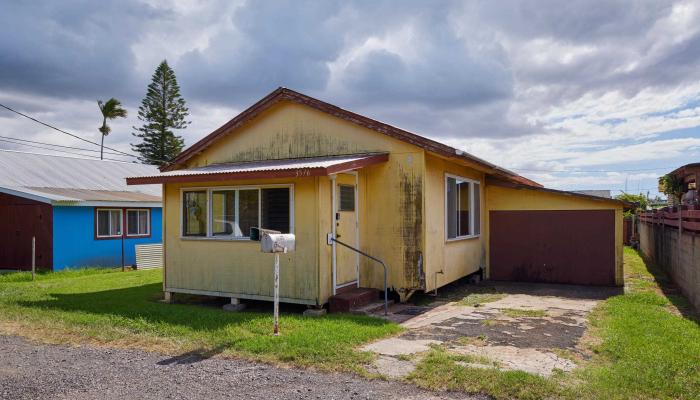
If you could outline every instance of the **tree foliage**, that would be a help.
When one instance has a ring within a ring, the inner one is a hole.
[[[103,121],[101,126],[97,129],[101,132],[101,143],[100,156],[101,160],[103,157],[104,137],[108,135],[111,131],[111,127],[107,123],[108,120],[112,120],[118,118],[122,118],[127,116],[127,111],[122,106],[120,101],[114,98],[110,98],[108,101],[104,102],[98,99],[97,103],[103,117]]]
[[[141,143],[132,144],[132,149],[140,154],[143,162],[156,165],[163,165],[179,154],[184,146],[184,141],[181,136],[176,135],[174,131],[186,128],[191,122],[186,120],[189,112],[185,102],[180,93],[180,89],[174,72],[165,59],[156,69],[152,77],[152,81],[148,86],[147,93],[139,108],[138,119],[143,122],[141,127],[134,127],[137,132],[132,135],[141,139]]]
[[[659,178],[659,190],[664,193],[668,196],[674,198],[680,203],[683,195],[685,191],[685,186],[682,178],[676,175],[672,174],[667,174]]]
[[[637,195],[628,193],[623,193],[614,197],[617,199],[637,204],[634,211],[643,211],[647,209],[648,201],[645,195],[641,193]]]

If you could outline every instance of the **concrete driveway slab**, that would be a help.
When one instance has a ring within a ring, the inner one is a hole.
[[[541,284],[507,284],[486,282],[479,285],[463,284],[451,287],[447,297],[438,299],[415,316],[390,318],[394,320],[404,320],[400,324],[408,330],[398,337],[386,339],[367,345],[363,349],[381,355],[373,370],[395,377],[413,370],[408,366],[403,370],[386,357],[398,357],[409,354],[416,355],[411,361],[415,365],[423,352],[428,351],[431,345],[439,345],[449,352],[461,355],[469,355],[489,360],[500,370],[519,370],[543,376],[549,376],[557,370],[570,371],[577,365],[571,359],[556,355],[565,353],[585,357],[584,353],[578,345],[587,328],[587,315],[602,300],[618,293],[620,289]],[[470,306],[464,299],[471,293],[496,293],[492,302],[486,302]],[[398,305],[392,310],[400,312],[407,306]]]

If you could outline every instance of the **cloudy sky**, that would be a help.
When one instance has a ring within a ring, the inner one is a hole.
[[[0,4],[0,103],[97,142],[101,118],[95,100],[116,97],[124,103],[131,117],[114,123],[106,144],[128,152],[137,109],[155,67],[165,58],[174,69],[191,111],[191,126],[182,133],[188,146],[278,86],[286,86],[357,112],[458,147],[552,187],[567,189],[607,189],[656,194],[656,177],[682,164],[700,161],[700,6],[699,2],[631,1],[437,1],[249,1],[133,0],[17,2],[2,0]],[[47,152],[7,142],[9,137],[80,147],[91,147],[0,108],[0,148]]]

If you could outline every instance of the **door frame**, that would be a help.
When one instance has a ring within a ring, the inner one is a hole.
[[[337,294],[337,290],[351,286],[359,287],[360,279],[360,272],[359,268],[360,260],[360,254],[356,253],[355,261],[356,273],[356,277],[354,281],[346,282],[338,285],[337,278],[337,244],[334,240],[332,243],[332,295]],[[331,185],[331,200],[332,204],[331,211],[331,233],[333,238],[336,238],[338,205],[337,203],[338,199],[337,194],[338,185],[336,180],[337,174],[330,175]],[[360,214],[359,193],[359,176],[358,171],[351,171],[341,173],[355,176],[355,189],[354,193],[355,199],[355,247],[359,249],[360,237],[359,214]]]

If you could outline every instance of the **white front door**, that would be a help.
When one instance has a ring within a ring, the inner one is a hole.
[[[353,174],[338,174],[334,181],[333,214],[336,236],[338,240],[356,248],[359,248],[359,226],[357,205],[357,176]],[[359,254],[339,244],[336,244],[335,259],[334,289],[355,285],[359,284]]]

